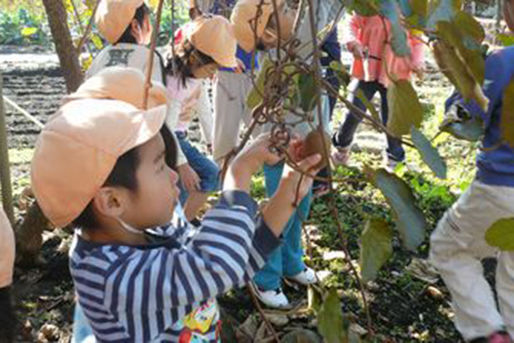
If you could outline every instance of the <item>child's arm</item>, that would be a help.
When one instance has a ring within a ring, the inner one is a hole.
[[[362,45],[358,38],[361,30],[364,24],[366,19],[358,15],[354,14],[348,22],[345,28],[345,32],[346,34],[344,38],[343,42],[348,50],[354,55],[354,58],[362,58],[363,54]]]

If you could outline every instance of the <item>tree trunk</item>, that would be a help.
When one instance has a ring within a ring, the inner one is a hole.
[[[56,51],[59,58],[60,64],[65,80],[68,93],[75,91],[83,81],[83,77],[79,61],[78,54],[74,46],[67,22],[67,14],[62,0],[43,0],[44,5],[55,46]]]
[[[31,205],[28,209],[23,221],[16,231],[17,259],[17,264],[24,267],[30,267],[36,265],[39,260],[39,256],[43,241],[42,240],[42,233],[47,227],[49,222],[48,221],[42,212],[36,201]]]
[[[64,77],[68,93],[74,92],[79,87],[83,80],[83,77],[77,51],[74,46],[67,22],[67,14],[62,0],[43,0],[56,51],[60,62],[60,66]],[[48,226],[48,221],[35,201],[34,201],[27,211],[23,221],[16,231],[18,264],[29,266],[34,264],[38,261],[40,251],[42,244],[42,233]]]

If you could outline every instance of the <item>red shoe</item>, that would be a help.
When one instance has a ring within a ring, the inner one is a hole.
[[[500,332],[496,332],[489,336],[488,338],[482,337],[471,340],[470,343],[513,343],[512,339],[510,337],[507,332],[501,331]]]
[[[508,334],[504,332],[497,332],[488,337],[488,343],[512,343],[512,340]]]

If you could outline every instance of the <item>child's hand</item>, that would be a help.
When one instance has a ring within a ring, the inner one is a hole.
[[[357,59],[363,59],[364,57],[364,52],[362,47],[360,44],[356,43],[351,47],[351,53],[352,53],[354,58]]]
[[[196,172],[194,171],[188,163],[186,163],[177,167],[178,173],[179,173],[180,179],[186,190],[190,193],[196,191],[200,189],[200,179]]]
[[[316,164],[321,160],[321,154],[316,154],[307,157],[297,163],[296,170],[287,164],[285,165],[277,193],[280,193],[284,200],[287,199],[291,204],[297,206],[302,199],[306,196],[312,186],[313,180],[313,176],[317,175],[320,169],[315,169]]]
[[[236,157],[232,163],[240,168],[245,168],[252,174],[258,171],[264,163],[270,165],[276,164],[282,160],[284,156],[274,149],[272,149],[271,135],[268,132],[259,136],[250,144],[245,147]]]
[[[230,164],[224,181],[223,189],[228,190],[233,189],[237,189],[249,192],[251,177],[255,173],[261,168],[264,163],[271,165],[275,164],[282,160],[283,156],[278,152],[271,148],[272,143],[270,139],[270,134],[262,134],[253,142],[240,152]]]

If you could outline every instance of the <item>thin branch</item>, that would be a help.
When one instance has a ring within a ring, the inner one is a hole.
[[[99,6],[100,0],[97,0],[90,19],[83,35],[78,44],[76,48],[77,54],[80,54],[83,46],[85,43],[92,29],[93,24],[96,13]]]
[[[148,68],[146,71],[146,77],[144,93],[143,104],[143,108],[147,109],[148,105],[148,101],[149,91],[151,87],[152,83],[151,76],[152,78],[152,72],[154,61],[154,57],[156,46],[158,34],[159,34],[162,11],[164,0],[159,0],[158,8],[157,11],[155,29],[154,29],[150,47],[147,60],[148,62]]]
[[[346,237],[344,233],[342,225],[338,219],[336,204],[332,182],[329,182],[330,196],[330,209],[335,222],[337,225],[338,232],[343,242],[341,245],[345,253],[348,264],[359,286],[367,319],[368,332],[371,334],[373,331],[373,326],[363,282],[359,274],[351,262],[351,258],[349,252]],[[311,31],[312,41],[314,49],[314,77],[318,92],[320,91],[319,85],[321,80],[320,65],[320,53],[317,39],[314,13],[312,0],[308,0],[309,4],[309,16]],[[321,96],[317,96],[317,106],[320,135],[323,137],[324,133],[323,122],[323,116],[321,106]],[[323,148],[326,155],[328,158],[329,148],[327,142],[323,139]],[[329,163],[328,168],[329,179],[331,179],[332,170]]]

